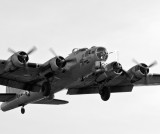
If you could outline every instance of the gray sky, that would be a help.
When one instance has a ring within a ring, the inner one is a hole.
[[[38,49],[30,58],[31,62],[43,63],[54,56],[47,50],[51,47],[60,55],[65,57],[71,52],[73,48],[89,47],[94,46],[104,46],[110,51],[119,50],[119,59],[125,70],[126,70],[133,66],[132,58],[136,59],[140,62],[144,62],[149,65],[152,61],[157,60],[160,64],[160,46],[160,2],[157,0],[120,0],[66,0],[29,0],[25,1],[19,0],[0,0],[0,53],[1,59],[8,59],[11,54],[7,52],[8,46],[16,50],[21,50],[28,51],[32,46],[36,45]],[[30,105],[26,106],[26,115],[20,115],[20,108],[4,113],[0,111],[0,124],[1,128],[0,131],[4,134],[8,134],[13,132],[19,134],[23,133],[24,134],[36,132],[40,134],[45,133],[54,133],[59,134],[66,133],[75,134],[90,133],[95,134],[99,133],[104,134],[108,133],[111,134],[119,133],[128,134],[138,134],[143,133],[148,134],[152,133],[159,134],[160,130],[160,86],[155,87],[135,87],[132,93],[111,94],[111,99],[107,102],[102,102],[99,95],[71,96],[65,96],[66,91],[57,94],[56,98],[69,100],[70,104],[58,106]],[[158,65],[150,70],[151,73],[160,73],[160,65]],[[108,62],[115,60],[115,54],[109,56]],[[4,92],[5,87],[1,87],[2,92]]]

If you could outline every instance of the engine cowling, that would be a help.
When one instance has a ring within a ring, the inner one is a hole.
[[[28,54],[22,51],[21,51],[19,52],[18,52],[12,55],[10,59],[14,66],[19,67],[24,67],[24,63],[25,65],[27,63],[29,59]]]
[[[116,62],[112,62],[112,63],[106,65],[105,67],[105,71],[108,72],[112,72],[116,74],[121,74],[122,72],[122,65],[120,63]]]
[[[59,56],[60,57],[56,57],[50,60],[50,64],[52,71],[57,71],[57,70],[62,68],[66,65],[66,61],[63,57]]]
[[[60,72],[64,70],[63,68],[64,68],[67,62],[67,59],[66,61],[63,57],[59,56],[56,56],[58,57],[55,57],[51,59],[45,63],[44,64],[41,69],[40,75],[42,76],[46,76],[44,77],[49,78],[53,76],[56,71],[56,73]]]
[[[4,72],[12,71],[16,69],[17,68],[24,67],[27,63],[29,59],[28,54],[22,51],[15,53],[8,59],[6,66],[4,70]]]
[[[126,73],[128,73],[130,77],[132,82],[135,82],[141,79],[146,76],[149,72],[149,69],[147,65],[143,63],[141,63],[137,65],[128,70],[128,72]]]
[[[105,69],[104,73],[100,75],[97,79],[97,81],[101,81],[105,79],[108,80],[110,80],[122,74],[123,70],[121,64],[117,62],[113,62],[108,64],[103,68]]]

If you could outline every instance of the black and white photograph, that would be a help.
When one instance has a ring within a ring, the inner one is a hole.
[[[98,134],[160,134],[160,0],[0,0],[0,133],[5,134]]]

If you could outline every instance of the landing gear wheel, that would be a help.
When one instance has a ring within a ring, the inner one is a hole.
[[[99,90],[99,94],[100,94],[102,100],[105,101],[109,100],[110,96],[110,88],[108,87],[103,87],[103,88]]]
[[[23,106],[21,109],[21,113],[24,114],[25,112],[25,110]]]

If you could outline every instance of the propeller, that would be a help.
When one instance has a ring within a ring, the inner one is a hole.
[[[150,68],[158,64],[157,61],[155,61],[148,66]]]
[[[154,67],[156,64],[157,66],[157,61],[152,62],[150,65],[146,66],[144,66],[136,60],[135,59],[131,60],[136,64],[137,64],[141,67],[145,69],[147,68],[148,69]]]
[[[64,67],[66,64],[67,63],[76,62],[76,59],[75,58],[71,59],[65,59],[62,57],[57,55],[57,53],[51,48],[49,49],[52,54],[58,59],[58,64],[59,62],[60,67]]]
[[[38,49],[34,46],[34,47],[30,49],[27,53],[29,55],[33,53]]]
[[[27,53],[29,55],[33,53],[33,52],[37,50],[37,49],[34,45],[34,47],[30,49]],[[8,50],[9,52],[14,54],[17,53],[14,49],[10,48],[8,48]]]
[[[17,53],[16,52],[16,51],[10,48],[8,48],[8,52],[12,53],[13,54]]]
[[[139,63],[137,60],[133,59],[132,61],[136,64],[140,66],[140,67],[144,69],[145,79],[145,84],[148,84],[149,80],[147,76],[148,73],[150,68],[155,67],[153,66],[157,65],[157,61],[153,61],[150,65],[146,65],[142,63]]]
[[[11,48],[8,48],[8,51],[13,54],[16,54],[21,62],[24,63],[26,63],[29,59],[28,55],[29,56],[30,55],[38,49],[34,46],[34,47],[30,49],[27,53],[23,51],[17,52]]]
[[[38,49],[36,48],[35,46],[31,48],[27,53],[23,51],[17,52],[13,49],[12,48],[8,48],[8,51],[13,54],[17,55],[18,60],[22,63],[23,63],[25,71],[26,69],[27,71],[27,63],[29,59],[29,55],[30,55]]]
[[[55,57],[59,58],[55,51],[51,48],[49,49],[50,51]]]

